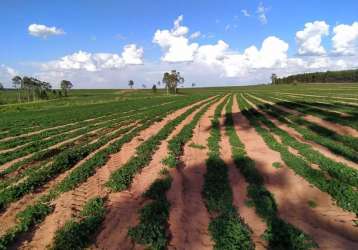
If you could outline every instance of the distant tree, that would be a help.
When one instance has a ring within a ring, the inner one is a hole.
[[[0,81],[0,90],[4,90],[4,87],[2,83]]]
[[[195,87],[197,85],[194,83],[192,83],[192,87]]]
[[[31,78],[26,76],[25,75],[22,79],[22,83],[21,84],[23,89],[25,89],[27,96],[27,101],[30,102],[30,94],[33,87],[33,82]]]
[[[134,85],[134,81],[133,80],[129,80],[128,84],[131,89],[132,89]]]
[[[276,74],[272,74],[271,76],[271,80],[272,84],[277,84],[277,80],[278,78]]]
[[[146,89],[147,86],[144,84],[142,84],[142,88]]]
[[[161,81],[158,81],[157,84],[159,88],[161,84]]]
[[[60,85],[63,92],[64,92],[64,96],[68,96],[68,92],[73,86],[73,85],[70,81],[66,80],[62,80]]]
[[[14,76],[12,79],[12,83],[14,88],[17,89],[17,96],[18,102],[21,102],[21,94],[22,82],[22,78],[19,76]]]
[[[155,94],[157,91],[157,86],[154,84],[152,87],[152,90]]]
[[[175,71],[177,70],[172,70],[170,73],[166,72],[164,73],[162,82],[165,84],[167,90],[167,94],[169,93],[169,89],[172,93],[176,94],[177,92],[177,88],[179,83],[180,84],[184,83],[184,79],[180,74],[180,72]]]
[[[337,71],[317,72],[311,73],[307,73],[292,75],[286,77],[280,78],[277,79],[277,84],[287,84],[310,83],[357,83],[358,81],[358,69],[354,69],[352,70]]]

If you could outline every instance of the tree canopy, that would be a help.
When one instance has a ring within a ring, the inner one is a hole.
[[[309,73],[308,73],[292,75],[287,77],[279,78],[272,79],[272,84],[281,84],[304,83],[358,83],[358,69],[353,69],[355,70],[333,71]],[[275,75],[274,73],[273,76]]]

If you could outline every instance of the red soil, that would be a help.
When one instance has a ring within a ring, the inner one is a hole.
[[[170,173],[173,179],[171,187],[166,196],[171,204],[169,220],[169,229],[172,237],[168,249],[183,249],[187,250],[206,249],[213,249],[213,243],[208,231],[208,227],[210,220],[209,214],[202,199],[201,193],[203,188],[204,181],[203,177],[206,171],[206,167],[205,163],[207,156],[207,148],[203,149],[194,148],[189,146],[190,142],[184,146],[184,152],[181,158],[182,164],[176,168],[171,170]],[[200,120],[196,127],[192,138],[192,142],[200,145],[207,146],[207,142],[210,132],[211,123],[210,118],[213,114],[218,102],[210,107]]]
[[[247,187],[248,185],[244,177],[240,173],[232,159],[232,154],[229,139],[224,130],[225,130],[223,126],[221,126],[221,135],[222,139],[220,143],[220,151],[222,159],[223,159],[228,167],[229,171],[229,178],[230,184],[232,188],[233,194],[233,202],[234,206],[238,209],[239,214],[249,226],[252,231],[252,239],[255,245],[255,249],[259,250],[267,248],[267,244],[261,237],[267,227],[265,222],[256,214],[254,208],[251,208],[244,204],[247,199]],[[238,114],[236,111],[233,116],[235,127],[238,127]],[[220,122],[223,124],[223,121]]]

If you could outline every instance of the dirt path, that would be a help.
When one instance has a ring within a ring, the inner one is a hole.
[[[358,228],[353,226],[352,220],[357,219],[353,213],[345,212],[340,208],[332,204],[332,199],[328,194],[324,193],[312,186],[304,179],[296,174],[290,169],[284,165],[278,152],[270,150],[261,137],[250,124],[248,120],[239,112],[237,118],[238,127],[237,132],[244,144],[249,157],[256,161],[256,166],[264,178],[266,187],[273,193],[278,206],[278,211],[281,218],[294,225],[313,237],[313,238],[319,245],[321,249],[358,249]],[[271,165],[275,162],[280,162],[284,167],[277,169]],[[313,201],[318,205],[315,209],[307,205],[309,201]],[[238,111],[237,103],[235,99],[234,110]]]
[[[173,179],[171,187],[167,194],[167,198],[171,204],[169,220],[169,229],[172,237],[168,247],[170,249],[200,250],[213,248],[213,243],[208,231],[208,226],[210,221],[210,217],[204,203],[201,195],[204,182],[204,175],[206,171],[206,167],[205,163],[208,151],[207,148],[203,149],[199,149],[190,147],[190,142],[184,146],[183,156],[181,158],[182,164],[176,168],[172,169],[170,173]],[[216,107],[223,99],[221,101],[211,106],[207,112],[202,117],[195,128],[191,142],[207,147],[207,140],[210,134],[211,120],[210,120],[214,113]]]
[[[194,116],[199,110],[197,110],[190,115],[181,123],[174,130],[165,141],[163,141],[157,151],[155,152],[149,165],[143,169],[141,173],[135,177],[131,186],[130,190],[123,192],[109,194],[108,209],[105,221],[104,221],[102,230],[98,236],[94,245],[94,249],[117,249],[119,245],[121,249],[132,249],[140,247],[135,245],[135,244],[128,236],[128,228],[135,226],[138,222],[138,210],[142,207],[145,200],[142,195],[156,179],[159,175],[160,170],[165,166],[161,162],[167,152],[168,141],[180,132],[183,127],[191,121]]]
[[[102,149],[106,147],[111,143],[122,136],[114,139],[109,142],[100,148],[96,150],[80,161],[74,166],[69,170],[59,175],[41,187],[36,190],[36,192],[32,192],[23,196],[22,198],[15,202],[11,203],[7,209],[0,216],[0,220],[2,223],[0,229],[0,235],[4,234],[7,230],[15,225],[16,221],[16,214],[22,210],[29,205],[33,205],[37,200],[38,197],[45,194],[52,188],[63,180],[73,171],[79,166],[92,157],[96,153]],[[90,142],[92,143],[97,142],[98,138]],[[110,134],[115,132],[113,130]],[[121,129],[124,127],[120,128]]]
[[[155,123],[148,128],[139,132],[141,133],[129,142],[123,145],[121,150],[117,153],[113,154],[105,165],[98,169],[94,175],[88,178],[86,182],[82,183],[79,187],[69,192],[64,193],[54,202],[55,208],[53,213],[46,217],[35,232],[30,242],[25,242],[21,249],[44,249],[51,244],[56,231],[63,226],[65,222],[77,214],[78,210],[83,206],[86,201],[96,196],[106,196],[109,192],[104,185],[109,178],[112,172],[116,170],[131,158],[135,153],[136,148],[144,141],[148,139],[167,123],[184,112],[195,104],[193,104],[178,110],[165,117],[162,121]],[[110,194],[108,199],[112,200],[114,194]]]
[[[319,144],[309,140],[307,140],[298,132],[293,128],[292,128],[285,124],[279,121],[274,117],[266,113],[260,109],[251,102],[245,98],[246,101],[252,106],[261,114],[263,115],[272,122],[274,123],[274,125],[283,130],[298,141],[302,143],[308,144],[311,146],[317,151],[328,158],[332,159],[332,160],[346,164],[347,166],[358,170],[358,164],[347,159],[339,155],[335,154],[325,147]]]
[[[328,121],[325,120],[316,116],[311,115],[307,115],[295,110],[287,108],[269,101],[263,99],[256,96],[250,95],[251,96],[256,99],[263,102],[274,106],[288,113],[296,115],[302,117],[306,120],[310,122],[315,123],[321,126],[329,129],[338,133],[342,135],[347,135],[355,137],[358,137],[358,131],[353,128],[343,125],[338,124]],[[273,97],[275,99],[279,99],[274,97]]]
[[[221,156],[224,161],[228,167],[229,171],[229,178],[230,184],[232,188],[233,194],[233,202],[234,206],[238,209],[240,215],[249,226],[252,231],[252,239],[255,245],[255,250],[260,250],[267,249],[267,243],[261,237],[267,227],[266,223],[256,214],[254,208],[248,207],[245,203],[247,199],[247,187],[248,185],[244,177],[240,173],[232,159],[232,153],[230,144],[229,139],[225,132],[225,127],[221,125],[221,135],[220,150]],[[238,111],[233,108],[233,114],[234,126],[238,128]],[[220,123],[223,124],[223,121]]]

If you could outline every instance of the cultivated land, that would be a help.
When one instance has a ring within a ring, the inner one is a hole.
[[[292,85],[189,89],[180,89],[179,95],[167,95],[161,89],[156,93],[146,90],[73,90],[69,97],[26,104],[14,104],[16,95],[10,91],[4,93],[7,104],[0,106],[0,249],[194,249],[358,249],[358,84],[299,84]]]

